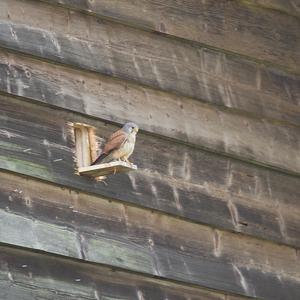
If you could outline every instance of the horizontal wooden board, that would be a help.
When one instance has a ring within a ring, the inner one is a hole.
[[[2,173],[0,192],[0,222],[1,226],[0,241],[6,243],[40,250],[113,266],[173,280],[206,287],[227,292],[240,294],[261,299],[280,300],[295,300],[300,291],[300,277],[299,261],[293,248],[282,246],[240,235],[212,229],[203,225],[195,224],[149,211],[77,192],[45,184],[41,182]]]
[[[225,300],[225,295],[192,287],[186,287],[182,285],[150,278],[121,271],[98,265],[85,264],[78,261],[69,260],[62,257],[56,257],[46,254],[40,254],[31,252],[27,250],[15,249],[1,245],[0,248],[0,294],[1,300],[10,300],[15,299],[30,300],[34,299],[53,300],[120,300],[163,300],[167,299],[178,300]],[[228,296],[227,300],[239,300],[248,299],[242,297],[234,298]]]
[[[90,166],[80,167],[78,170],[79,174],[82,175],[93,177],[97,177],[105,175],[113,175],[117,173],[124,173],[137,170],[137,166],[128,163],[123,161],[115,161],[117,162],[112,161],[114,162],[98,164]]]
[[[204,151],[185,145],[139,132],[136,147],[132,160],[138,167],[138,171],[125,174],[119,174],[109,177],[105,182],[96,182],[88,178],[76,175],[76,166],[74,160],[74,144],[68,122],[89,124],[97,129],[96,134],[100,137],[108,137],[117,127],[84,116],[27,102],[1,95],[0,168],[16,172],[81,190],[169,213],[201,223],[210,224],[214,226],[253,235],[300,247],[299,182],[299,177],[291,176]]]
[[[148,30],[152,30],[166,34],[190,40],[227,50],[288,67],[292,70],[300,72],[298,63],[300,59],[299,50],[300,45],[299,20],[290,15],[286,15],[276,11],[251,6],[251,4],[262,4],[269,7],[271,1],[244,1],[208,0],[204,1],[192,0],[184,2],[171,0],[165,1],[139,0],[97,0],[93,1],[71,0],[46,0],[50,3],[54,3],[115,20],[130,25]],[[293,6],[293,12],[300,10],[300,6],[292,5],[291,1],[277,0],[270,7],[290,11]]]
[[[286,125],[253,118],[203,104],[196,100],[180,97],[131,84],[111,78],[88,73],[46,63],[42,63],[37,60],[14,54],[0,51],[0,72],[2,80],[0,84],[0,91],[71,110],[104,120],[122,123],[131,120],[139,124],[140,128],[149,132],[188,143],[215,152],[233,156],[244,160],[266,165],[291,172],[300,173],[300,146],[299,141],[300,127]]]
[[[298,17],[300,16],[300,4],[298,1],[292,0],[246,0],[251,4],[258,5],[267,8],[273,9]]]
[[[0,46],[58,63],[65,64],[116,77],[158,89],[194,98],[203,101],[240,110],[257,116],[289,121],[299,125],[299,108],[300,90],[299,77],[245,59],[177,40],[125,26],[91,16],[36,1],[3,0],[0,23]]]

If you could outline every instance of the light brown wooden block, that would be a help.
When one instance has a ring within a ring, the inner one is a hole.
[[[93,177],[95,177],[114,174],[119,173],[123,173],[131,171],[137,170],[137,166],[132,164],[127,163],[122,161],[116,161],[114,162],[106,163],[84,167],[80,167],[79,170],[80,175],[85,175]]]

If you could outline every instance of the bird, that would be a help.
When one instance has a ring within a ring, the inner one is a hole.
[[[118,160],[128,162],[126,163],[132,164],[128,159],[133,152],[135,147],[136,135],[139,129],[138,125],[132,122],[126,122],[122,128],[112,134],[104,146],[102,153],[100,155],[91,165],[95,165],[101,163],[105,163]]]

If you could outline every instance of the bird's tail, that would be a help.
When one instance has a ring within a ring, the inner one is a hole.
[[[107,158],[107,154],[106,153],[102,153],[91,165],[95,165],[100,163],[106,156]]]

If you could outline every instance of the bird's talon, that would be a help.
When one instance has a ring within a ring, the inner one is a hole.
[[[98,182],[104,183],[103,184],[106,186],[108,186],[108,183],[104,180],[108,177],[106,176],[99,176],[94,179]]]

